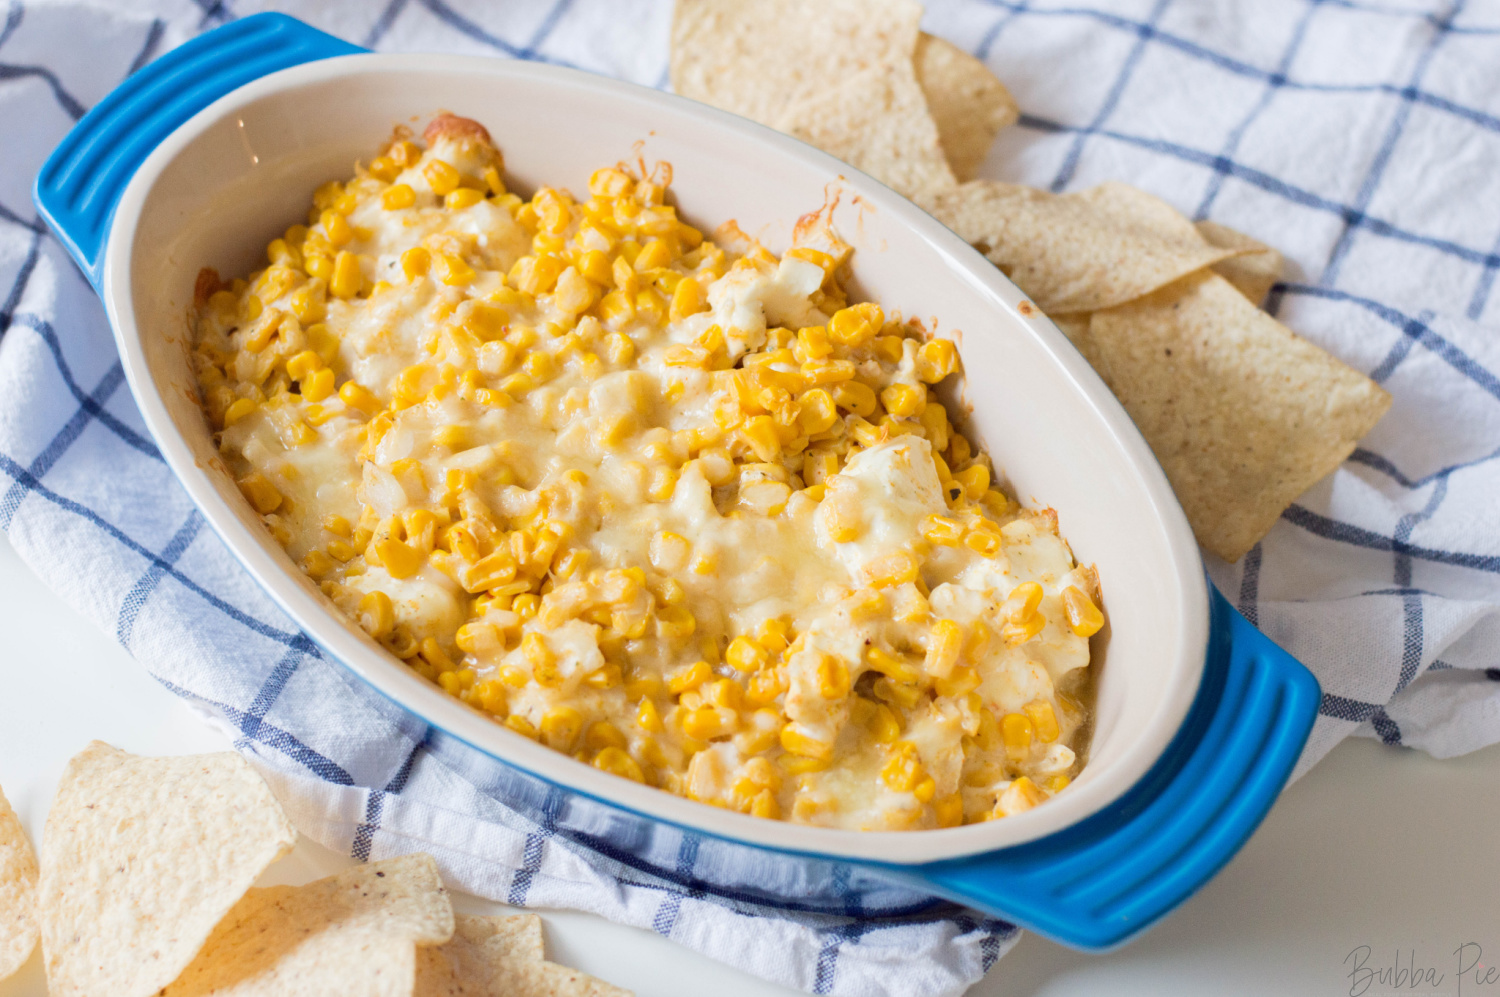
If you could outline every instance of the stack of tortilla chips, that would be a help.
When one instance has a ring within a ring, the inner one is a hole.
[[[672,34],[671,79],[676,92],[760,121],[811,143],[876,177],[922,206],[988,257],[1064,330],[1122,403],[1154,450],[1205,549],[1235,562],[1261,540],[1292,500],[1339,465],[1391,405],[1385,390],[1283,326],[1259,307],[1281,273],[1282,255],[1246,235],[1208,221],[1194,224],[1160,199],[1117,182],[1062,196],[1015,184],[973,178],[997,132],[1018,118],[1014,99],[980,61],[917,28],[923,9],[913,0],[678,0]]]
[[[628,992],[544,959],[540,920],[534,915],[491,917],[455,915],[431,855],[415,854],[362,865],[304,886],[255,888],[251,885],[272,862],[292,849],[297,834],[260,776],[236,753],[143,759],[96,741],[70,762],[47,820],[40,870],[13,812],[0,796],[0,980],[21,967],[40,936],[49,991],[55,997],[205,997],[210,994],[243,997],[452,997],[503,994],[519,997],[629,997]]]

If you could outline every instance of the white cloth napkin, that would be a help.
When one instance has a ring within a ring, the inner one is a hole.
[[[933,0],[924,27],[980,54],[1017,95],[1025,117],[997,141],[984,175],[1066,190],[1120,178],[1282,248],[1292,263],[1270,306],[1287,324],[1388,386],[1396,404],[1348,464],[1299,499],[1263,543],[1236,566],[1208,559],[1212,578],[1249,618],[1318,673],[1326,695],[1299,774],[1351,732],[1450,756],[1500,740],[1500,293],[1500,19],[1500,13],[1437,3],[1073,0],[1070,4]],[[361,858],[429,849],[455,887],[515,904],[580,908],[658,932],[767,979],[822,994],[956,994],[981,976],[1018,936],[1011,926],[944,907],[892,918],[791,912],[693,887],[693,859],[656,873],[625,865],[510,812],[486,792],[486,761],[403,714],[369,705],[254,586],[203,523],[156,454],[128,394],[101,307],[57,243],[37,221],[28,193],[37,168],[78,117],[131,71],[199,31],[264,8],[247,0],[121,0],[113,4],[12,2],[0,38],[0,342],[0,527],[43,580],[120,640],[156,678],[228,730],[275,784],[303,832]],[[276,7],[377,51],[442,51],[540,59],[664,86],[669,2],[398,0],[380,3],[287,0]]]

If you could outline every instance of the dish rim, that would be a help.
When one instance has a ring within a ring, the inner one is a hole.
[[[1068,340],[1034,305],[1023,315],[1024,294],[985,258],[926,212],[873,178],[798,140],[715,108],[636,84],[558,66],[486,57],[367,53],[334,57],[278,71],[243,86],[212,103],[171,133],[147,158],[129,182],[107,230],[101,291],[131,390],[165,461],[210,525],[256,582],[326,655],[361,682],[398,706],[490,757],[564,789],[643,817],[754,847],[824,858],[909,865],[977,855],[1045,838],[1104,810],[1146,775],[1177,733],[1199,689],[1208,645],[1208,589],[1195,539],[1159,464],[1122,407]],[[1182,651],[1141,738],[1111,763],[1112,772],[1036,809],[999,822],[928,831],[849,831],[752,818],[609,775],[512,733],[416,675],[334,615],[286,565],[277,562],[214,487],[208,469],[200,467],[154,386],[135,312],[131,270],[136,228],[158,175],[200,134],[227,115],[276,93],[369,71],[451,76],[529,77],[548,86],[576,88],[599,96],[601,109],[620,101],[651,106],[667,114],[737,131],[769,152],[823,172],[894,219],[1017,330],[1038,338],[1122,449],[1157,515],[1184,602]]]

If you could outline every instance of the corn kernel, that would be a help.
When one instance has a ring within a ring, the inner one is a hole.
[[[672,694],[676,695],[696,689],[710,679],[713,674],[708,662],[701,660],[688,667],[680,670],[668,677],[667,688]]]
[[[379,400],[370,392],[356,382],[349,381],[340,387],[338,393],[340,400],[350,407],[364,412],[368,415],[372,415],[377,412],[383,407]]]
[[[1026,715],[1032,723],[1037,739],[1045,743],[1055,742],[1060,734],[1060,730],[1054,709],[1050,703],[1044,700],[1035,700],[1023,708]]]
[[[300,381],[323,366],[321,358],[312,350],[304,350],[286,361],[286,369],[288,374],[292,379]]]
[[[443,284],[450,286],[465,286],[475,278],[476,274],[472,267],[460,256],[449,252],[441,252],[436,254],[433,260],[438,266],[437,275]]]
[[[1000,616],[1008,622],[1019,622],[1037,613],[1044,591],[1039,583],[1031,581],[1016,585],[1000,608]]]
[[[971,501],[977,501],[982,498],[989,487],[990,481],[990,476],[988,468],[981,464],[976,464],[964,470],[953,474],[953,479],[963,486],[967,498]]]
[[[1039,612],[1020,621],[1006,623],[1002,629],[1002,637],[1009,646],[1018,646],[1024,644],[1039,634],[1046,625],[1046,617]]]
[[[623,746],[606,746],[595,755],[592,764],[597,768],[636,782],[644,782],[644,774],[639,764],[624,750]]]
[[[643,729],[652,733],[660,733],[664,731],[664,726],[654,702],[649,699],[642,699],[636,713],[636,722]]]
[[[768,415],[760,415],[749,419],[738,431],[760,461],[768,463],[776,461],[781,454],[781,443],[774,419]]]
[[[400,173],[401,167],[395,160],[388,156],[378,156],[369,164],[368,171],[372,176],[387,183],[393,181]]]
[[[404,579],[416,574],[423,564],[424,559],[421,553],[402,541],[393,538],[375,542],[371,547],[378,561],[394,579]]]
[[[494,166],[489,166],[484,169],[483,178],[491,195],[502,198],[507,192],[500,171]]]
[[[832,761],[834,746],[831,742],[820,741],[797,730],[794,725],[789,725],[780,732],[779,740],[784,750],[791,754],[826,762]]]
[[[1014,761],[1023,761],[1028,755],[1032,746],[1034,730],[1032,722],[1026,715],[1019,713],[1011,713],[1004,716],[1000,722],[1001,736],[1006,749],[1007,757]]]
[[[419,654],[434,670],[440,673],[457,671],[457,665],[434,638],[429,637],[422,640],[419,645]]]
[[[795,776],[825,770],[830,766],[830,760],[792,754],[786,754],[777,759],[777,763],[787,774]]]
[[[851,380],[837,384],[832,391],[832,396],[838,407],[861,417],[873,415],[876,407],[877,399],[874,390],[868,386]]]
[[[900,550],[873,560],[865,565],[863,570],[869,584],[876,589],[905,584],[914,581],[918,578],[919,566],[916,559],[910,554]]]
[[[501,638],[499,630],[495,625],[476,620],[472,620],[459,627],[456,633],[455,642],[464,653],[477,654],[501,646]]]
[[[909,385],[898,383],[887,386],[880,394],[881,402],[889,413],[898,417],[912,417],[919,416],[925,407],[924,393]]]
[[[923,767],[916,746],[907,740],[893,745],[887,763],[881,768],[880,777],[887,787],[896,792],[911,792],[924,777]]]
[[[590,177],[588,184],[589,192],[598,197],[620,197],[628,195],[634,184],[630,176],[619,169],[611,167],[597,169]]]
[[[826,326],[814,326],[801,328],[797,333],[795,353],[800,364],[812,360],[823,360],[833,351]]]
[[[955,698],[961,697],[971,692],[981,684],[981,678],[974,668],[967,666],[956,666],[948,676],[935,679],[933,685],[934,691],[941,696]]]
[[[444,198],[444,207],[451,211],[462,210],[473,206],[484,200],[484,195],[481,191],[471,188],[460,188],[450,191]]]
[[[738,721],[734,711],[722,708],[704,707],[689,711],[682,719],[683,732],[688,736],[702,741],[708,741],[732,734],[738,725]]]
[[[379,640],[391,632],[395,624],[394,609],[390,598],[383,592],[377,590],[368,593],[361,598],[356,608],[356,621],[372,638]]]
[[[852,542],[860,536],[864,525],[858,504],[852,495],[835,489],[832,493],[827,495],[820,506],[823,518],[823,523],[831,540],[838,543]]]
[[[522,717],[515,713],[505,719],[505,726],[519,734],[533,740],[538,740],[539,734],[535,727]]]
[[[1014,781],[1002,792],[996,807],[997,815],[1011,815],[1027,811],[1046,801],[1047,797],[1045,792],[1027,777],[1023,776]]]
[[[702,287],[697,280],[691,277],[686,277],[679,282],[673,292],[668,316],[672,322],[678,322],[704,309],[707,303]]]
[[[304,267],[309,277],[321,278],[326,281],[332,276],[334,269],[332,260],[326,254],[305,254]]]
[[[431,263],[431,253],[425,248],[419,246],[408,249],[401,254],[400,263],[403,273],[409,281],[415,280],[429,271]]]
[[[587,747],[596,751],[608,747],[625,748],[628,742],[624,734],[609,721],[599,720],[590,725],[586,733],[584,742]]]
[[[802,433],[810,436],[825,432],[832,427],[838,419],[837,405],[829,392],[821,388],[815,388],[804,393],[798,400],[799,412],[798,419],[799,427]]]
[[[613,273],[608,256],[602,251],[596,249],[587,251],[578,261],[577,268],[581,275],[600,287],[608,287],[612,285],[613,279]]]
[[[332,370],[325,367],[313,372],[308,378],[299,382],[299,390],[304,400],[313,403],[321,402],[333,394],[335,381],[335,376]]]
[[[958,520],[935,514],[930,514],[923,520],[920,528],[924,538],[936,545],[952,547],[958,546],[962,542],[964,531],[963,525]]]
[[[746,636],[738,636],[731,641],[725,652],[725,661],[740,672],[754,672],[764,668],[769,661],[769,655],[762,645]]]
[[[1091,637],[1102,628],[1104,621],[1102,613],[1083,590],[1075,586],[1068,586],[1062,593],[1064,613],[1070,628],[1076,635],[1086,638]],[[226,426],[228,423],[228,415],[226,411]]]
[[[957,352],[953,343],[945,339],[934,339],[924,344],[918,349],[916,368],[918,376],[924,383],[931,384],[938,383],[957,369]]]
[[[769,788],[759,792],[752,800],[748,811],[751,816],[764,819],[778,819],[780,815],[780,808],[775,795]]]
[[[412,207],[415,203],[415,191],[408,184],[396,184],[383,191],[381,197],[383,207],[387,210],[399,210]]]
[[[353,230],[345,216],[329,208],[321,213],[320,222],[325,231],[325,236],[329,244],[335,248],[345,245],[353,239]]]
[[[552,379],[556,374],[557,370],[556,363],[551,354],[543,350],[533,350],[527,353],[521,368],[534,384],[540,384]]]
[[[226,428],[235,424],[256,410],[260,406],[254,401],[247,398],[238,398],[224,410],[223,425]]]
[[[282,505],[283,497],[273,484],[262,473],[254,472],[236,482],[242,493],[256,511],[263,515],[270,513]]]
[[[833,700],[842,700],[849,694],[851,687],[850,673],[846,664],[837,656],[825,653],[820,655],[816,671],[819,693],[823,698]]]
[[[422,172],[430,187],[434,193],[441,197],[445,196],[459,187],[462,179],[457,170],[449,164],[439,159],[432,159],[423,167]]]
[[[566,267],[557,279],[553,299],[554,304],[559,308],[571,314],[580,314],[592,307],[599,295],[598,288],[573,267]]]
[[[963,538],[963,545],[984,557],[995,557],[1001,549],[1002,540],[999,534],[987,529],[974,529]]]
[[[872,645],[865,650],[865,658],[867,665],[872,669],[901,683],[912,684],[922,681],[922,672],[913,664],[902,659],[880,647]]]
[[[565,267],[564,262],[554,255],[523,255],[513,266],[506,278],[508,283],[518,290],[528,294],[537,295],[551,290]]]
[[[329,292],[341,299],[351,298],[358,294],[363,280],[358,258],[355,254],[347,251],[340,251],[335,259],[333,273],[329,285]]]
[[[938,678],[946,678],[952,673],[961,653],[964,641],[963,628],[956,622],[949,619],[939,619],[931,629],[924,662],[924,667],[928,674]]]
[[[473,698],[482,709],[495,716],[504,716],[508,710],[508,696],[505,685],[500,681],[490,680],[478,684],[474,688]]]
[[[540,733],[545,743],[553,749],[566,752],[571,751],[583,728],[584,717],[578,710],[567,706],[557,706],[547,711],[543,716],[540,723]]]
[[[871,303],[866,303],[839,310],[833,316],[828,325],[828,332],[834,341],[849,347],[857,347],[876,335],[884,323],[884,316],[880,307]]]

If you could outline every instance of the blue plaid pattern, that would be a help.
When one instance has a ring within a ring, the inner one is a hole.
[[[1061,191],[1126,178],[1194,215],[1230,223],[1286,250],[1292,267],[1267,304],[1272,313],[1391,389],[1397,404],[1342,470],[1309,491],[1239,565],[1209,561],[1214,580],[1250,619],[1316,670],[1326,692],[1302,770],[1350,732],[1451,755],[1500,739],[1500,524],[1492,497],[1500,484],[1500,306],[1494,293],[1500,246],[1500,12],[1477,4],[1327,0],[933,0],[924,26],[976,52],[1015,90],[1025,114],[992,151],[985,174]],[[196,11],[154,0],[106,9],[10,3],[0,33],[0,120],[9,135],[0,192],[0,527],[39,574],[134,653],[161,682],[225,728],[274,783],[305,833],[363,859],[424,847],[458,887],[519,905],[568,905],[652,929],[773,980],[819,993],[953,994],[978,978],[1016,941],[1015,929],[900,892],[835,881],[831,900],[788,905],[713,884],[714,844],[684,834],[651,862],[558,820],[562,794],[544,793],[526,815],[499,805],[495,766],[411,717],[360,695],[240,572],[173,481],[139,422],[99,308],[84,280],[30,210],[28,186],[43,158],[83,112],[128,74],[189,36],[260,8],[244,0],[196,0]],[[320,28],[380,51],[447,51],[539,60],[666,86],[667,2],[416,0],[325,5],[281,4]]]

